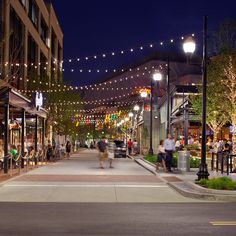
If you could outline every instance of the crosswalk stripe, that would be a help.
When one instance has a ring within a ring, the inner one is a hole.
[[[236,221],[214,221],[209,223],[212,224],[214,226],[236,226]]]
[[[67,188],[74,187],[114,187],[131,188],[168,188],[168,186],[166,185],[127,185],[121,184],[115,185],[117,184],[111,185],[104,185],[98,184],[100,185],[90,184],[86,184],[72,185],[48,184],[34,184],[36,185],[28,184],[17,185],[11,184],[7,184],[9,185],[4,185],[4,187],[69,187]]]

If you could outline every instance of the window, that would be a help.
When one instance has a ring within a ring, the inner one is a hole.
[[[0,0],[0,39],[1,43],[3,39],[3,2],[4,1]],[[2,65],[3,59],[3,47],[0,47],[0,80],[2,77],[2,69],[3,69],[1,65]]]
[[[45,44],[46,44],[48,33],[48,28],[45,22],[41,16],[40,32],[41,39],[43,40]]]
[[[28,35],[28,63],[37,63],[37,45],[35,41],[34,40],[31,35]]]
[[[6,73],[12,77],[11,84],[16,87],[19,88],[22,86],[21,82],[24,75],[24,66],[22,66],[22,64],[24,61],[24,30],[25,30],[24,26],[22,22],[13,8],[11,8],[10,13],[10,32],[12,32],[9,38],[9,62],[13,64],[13,65],[18,63],[21,65],[20,66],[12,66],[10,70]]]
[[[26,7],[26,0],[19,0],[19,2],[23,5],[21,6]]]
[[[29,16],[31,20],[37,29],[38,25],[38,19],[39,11],[38,7],[35,2],[34,0],[29,0]]]

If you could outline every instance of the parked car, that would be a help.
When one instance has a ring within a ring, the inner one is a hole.
[[[118,140],[114,140],[115,146],[114,155],[115,153],[115,158],[121,158],[119,157],[123,158],[126,158],[126,146],[124,142],[125,141]]]

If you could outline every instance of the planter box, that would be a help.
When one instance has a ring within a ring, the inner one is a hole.
[[[188,151],[178,151],[178,161],[177,166],[178,170],[180,170],[184,172],[190,172],[190,152]]]

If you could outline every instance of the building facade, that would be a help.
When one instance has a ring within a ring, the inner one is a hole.
[[[18,89],[26,89],[29,78],[29,74],[33,72],[39,75],[47,74],[52,82],[56,82],[59,78],[60,73],[62,69],[63,43],[63,34],[59,24],[53,7],[50,1],[38,0],[0,0],[1,17],[0,30],[1,50],[0,55],[1,65],[1,79],[7,82]]]
[[[22,156],[26,156],[29,149],[34,149],[36,154],[45,152],[45,147],[46,139],[51,139],[51,126],[46,123],[48,113],[43,107],[44,99],[42,93],[35,93],[35,96],[29,98],[19,91],[24,91],[30,88],[35,77],[40,80],[45,81],[44,78],[48,78],[48,83],[57,83],[61,79],[63,48],[63,34],[59,24],[54,10],[51,1],[41,0],[0,0],[0,162],[3,163],[5,173],[8,173],[9,163],[9,151],[12,146],[17,147],[18,153]],[[22,158],[22,165],[24,168],[24,162]]]

